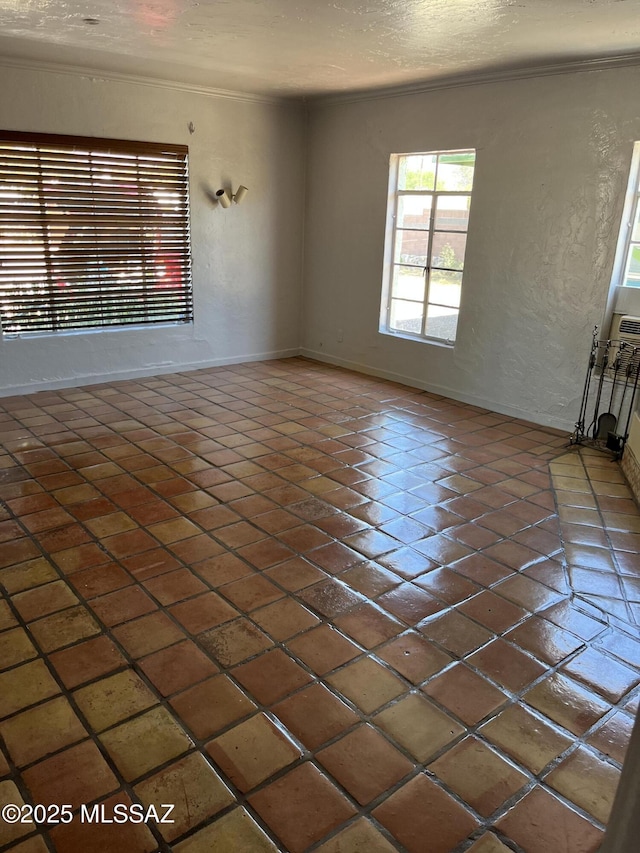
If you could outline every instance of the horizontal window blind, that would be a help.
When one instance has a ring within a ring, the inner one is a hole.
[[[15,334],[167,322],[188,322],[194,319],[191,278],[187,147],[72,137],[0,132],[0,314],[4,334]]]

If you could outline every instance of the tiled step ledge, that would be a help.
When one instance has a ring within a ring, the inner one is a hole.
[[[636,543],[640,536],[640,520],[631,490],[625,481],[623,471],[611,458],[592,448],[574,446],[566,453],[550,462],[551,481],[557,502],[569,584],[575,598],[601,612],[606,621],[628,631],[630,625],[636,632],[640,623],[640,606],[636,590],[638,577]]]
[[[632,448],[627,446],[621,460],[621,468],[627,480],[637,502],[640,503],[640,464]]]

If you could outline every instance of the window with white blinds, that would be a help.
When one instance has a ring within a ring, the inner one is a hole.
[[[191,280],[187,146],[170,145],[33,134],[0,132],[0,317],[4,335],[14,335],[139,324],[190,322],[194,318]]]

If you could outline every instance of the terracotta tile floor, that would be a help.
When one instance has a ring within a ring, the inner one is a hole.
[[[0,400],[0,798],[3,802],[71,805],[73,821],[43,826],[0,823],[0,844],[20,853],[266,851],[461,853],[591,853],[601,843],[640,692],[640,515],[616,464],[593,451],[570,448],[561,434],[429,394],[299,359],[230,367]],[[107,818],[115,806],[174,804],[173,823],[94,824],[82,821],[82,804],[103,804]]]

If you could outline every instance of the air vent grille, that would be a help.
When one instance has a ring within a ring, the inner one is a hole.
[[[638,317],[625,316],[621,319],[619,331],[621,336],[632,335],[637,336],[640,340],[640,318]]]

